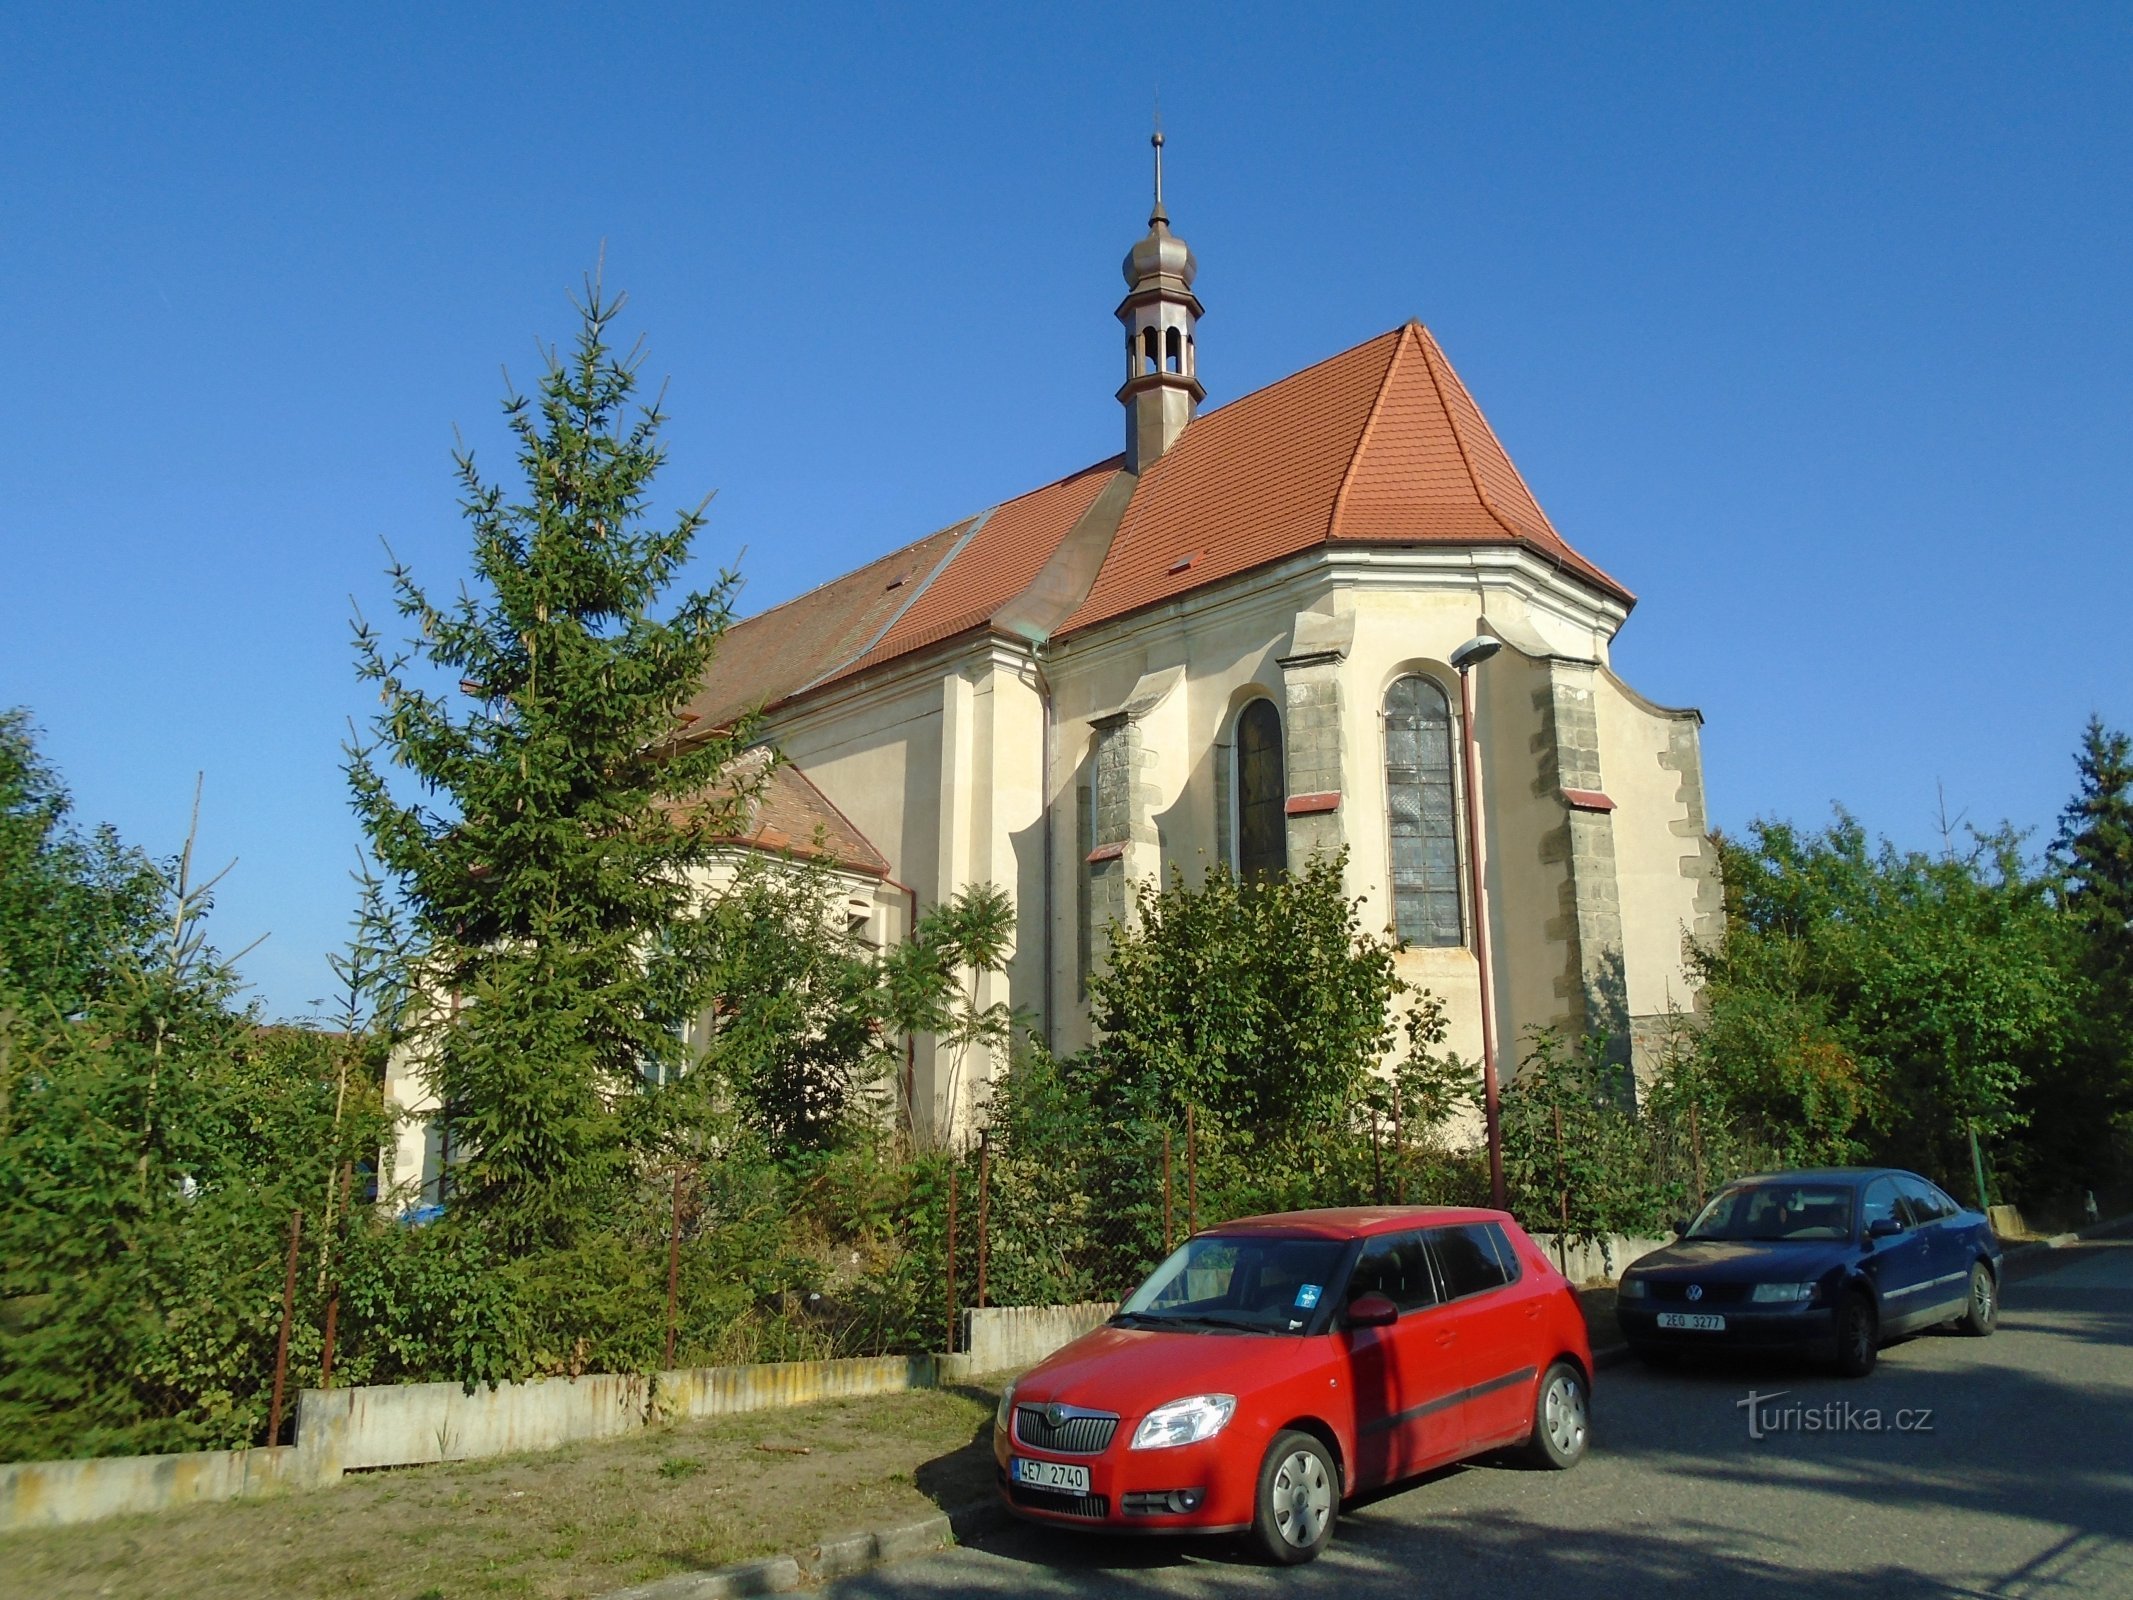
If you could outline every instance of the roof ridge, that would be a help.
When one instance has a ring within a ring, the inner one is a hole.
[[[753,623],[803,601],[872,568],[882,566],[932,540],[963,527],[982,512],[955,519],[879,556],[847,569],[781,601],[744,617],[735,618],[729,625],[729,629]]]
[[[965,522],[960,533],[934,565],[875,632],[859,648],[792,691],[794,695],[804,693],[861,660],[880,644],[945,571],[954,559],[976,536],[999,508],[996,503]]]
[[[1382,340],[1396,336],[1404,330],[1404,324],[1368,337],[1336,353],[1295,371],[1273,379],[1204,412],[1195,418],[1195,423],[1233,408],[1322,368],[1350,357]]]
[[[1337,540],[1350,488],[1372,439],[1376,424],[1385,406],[1400,359],[1409,342],[1405,335],[1414,324],[1411,320],[1396,331],[1401,335],[1396,341],[1379,383],[1370,408],[1335,495],[1329,516],[1326,536],[1329,541]]]
[[[1442,356],[1426,326],[1418,324],[1422,337],[1424,364],[1447,425],[1459,452],[1470,483],[1483,510],[1516,541],[1528,538],[1496,506],[1489,495],[1474,462],[1472,449],[1449,403],[1434,355]]]

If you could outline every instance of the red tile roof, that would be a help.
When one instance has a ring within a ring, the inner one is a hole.
[[[891,865],[878,849],[794,764],[778,761],[755,795],[737,831],[726,842],[817,861],[872,876],[887,878]],[[726,769],[731,779],[715,786],[715,792],[724,793],[748,786],[772,758],[769,750],[759,747],[743,754]]]
[[[1366,544],[1524,547],[1626,606],[1635,599],[1623,585],[1573,550],[1553,527],[1430,333],[1414,321],[1199,417],[1139,480],[1087,593],[1054,633],[1080,630],[1321,546]],[[1116,457],[995,507],[732,628],[690,709],[708,729],[752,706],[766,706],[985,627],[1022,595],[1120,466]]]
[[[1523,545],[1627,604],[1633,598],[1622,585],[1572,550],[1553,528],[1432,337],[1417,322],[1408,324],[1198,418],[1144,475],[1090,593],[1058,631],[1068,633],[1324,544]]]

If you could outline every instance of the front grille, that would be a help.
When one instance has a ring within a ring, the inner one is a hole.
[[[1017,1406],[1015,1416],[1015,1436],[1017,1441],[1032,1448],[1070,1454],[1098,1454],[1106,1448],[1114,1435],[1119,1419],[1115,1414],[1077,1412],[1064,1416],[1056,1428],[1047,1420],[1044,1407]]]
[[[1107,1497],[1100,1495],[1077,1495],[1045,1491],[1011,1483],[1009,1487],[1010,1497],[1017,1504],[1048,1513],[1100,1520],[1108,1515],[1109,1503]]]
[[[1695,1301],[1690,1301],[1687,1295],[1688,1283],[1659,1281],[1651,1284],[1652,1298],[1671,1304],[1685,1304],[1694,1307],[1706,1307],[1736,1304],[1745,1300],[1751,1287],[1747,1284],[1733,1283],[1702,1284],[1703,1294]]]

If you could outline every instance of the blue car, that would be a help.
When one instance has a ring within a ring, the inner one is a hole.
[[[1934,1184],[1906,1170],[1871,1168],[1779,1172],[1744,1177],[1722,1188],[1671,1244],[1632,1263],[1617,1287],[1617,1316],[1626,1341],[1635,1353],[1653,1361],[1695,1351],[1792,1351],[1827,1357],[1848,1377],[1870,1373],[1881,1345],[1896,1337],[1949,1321],[1971,1336],[1988,1336],[1996,1324],[2003,1253],[1985,1215],[1959,1205]]]

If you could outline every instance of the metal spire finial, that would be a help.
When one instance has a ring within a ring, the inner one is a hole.
[[[1167,228],[1168,220],[1162,197],[1162,152],[1165,140],[1160,125],[1160,107],[1158,99],[1155,116],[1155,125],[1151,140],[1154,156],[1154,206],[1149,222],[1151,228],[1160,227]]]

